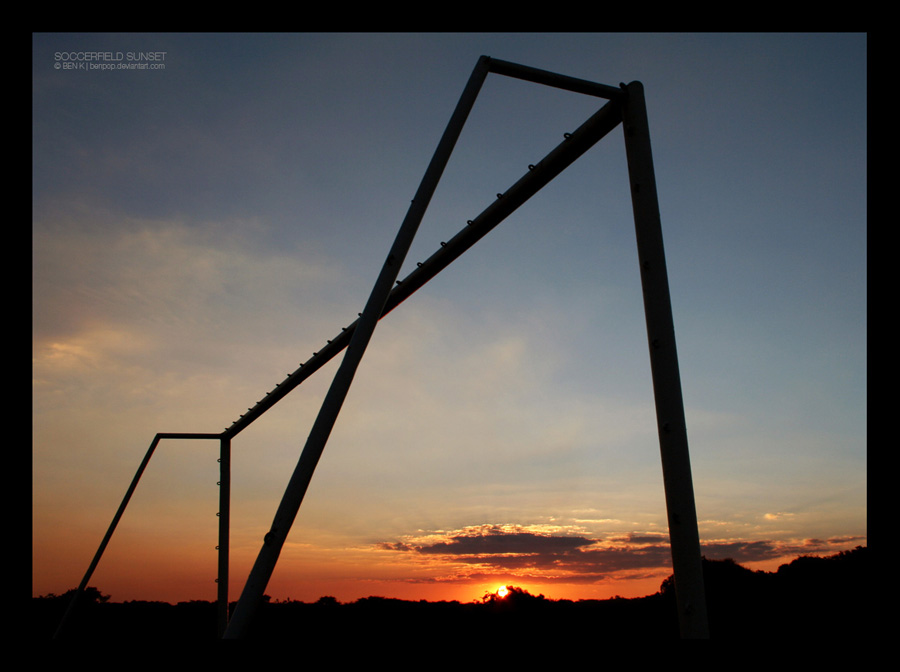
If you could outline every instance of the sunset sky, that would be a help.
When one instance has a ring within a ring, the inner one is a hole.
[[[827,554],[867,544],[867,37],[860,34],[57,34],[33,36],[33,594],[61,593],[78,585],[156,432],[221,432],[360,313],[466,80],[481,54],[602,83],[643,81],[648,105],[703,553],[770,570],[800,554]],[[493,232],[378,325],[266,593],[277,599],[389,597],[470,601],[506,582],[558,599],[652,594],[671,571],[661,471],[624,147],[619,127]],[[218,441],[165,441],[160,444],[91,582],[115,601],[216,599]],[[489,74],[399,277],[435,251],[601,106],[602,100]],[[338,363],[337,358],[234,440],[230,595],[237,600]],[[119,63],[149,67],[105,70],[89,66]]]

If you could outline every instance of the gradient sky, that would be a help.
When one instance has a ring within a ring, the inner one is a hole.
[[[640,79],[646,90],[685,402],[701,538],[705,555],[770,570],[800,554],[827,554],[867,543],[867,429],[867,37],[859,34],[282,34],[278,35],[58,34],[33,37],[33,594],[60,593],[78,584],[156,432],[220,432],[361,312],[439,137],[480,54],[612,85]],[[352,600],[370,595],[469,601],[505,582],[557,599],[649,595],[671,573],[660,463],[623,142],[618,128],[487,237],[379,324],[266,592],[274,598]],[[216,599],[218,442],[166,441],[161,443],[91,582],[116,601]],[[489,74],[400,276],[426,258],[600,107],[599,100]],[[237,599],[337,365],[337,358],[234,440],[231,595]],[[161,69],[103,71],[62,68],[64,52],[165,53]]]

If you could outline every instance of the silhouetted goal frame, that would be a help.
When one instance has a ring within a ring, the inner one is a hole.
[[[474,69],[428,167],[365,306],[360,316],[221,433],[160,433],[155,436],[56,633],[60,632],[92,575],[157,445],[164,439],[199,439],[220,441],[218,578],[219,632],[224,639],[244,637],[262,597],[359,364],[378,322],[467,250],[617,126],[623,125],[648,339],[680,631],[683,638],[709,637],[697,520],[670,297],[644,93],[640,81],[613,87],[483,56]],[[460,132],[489,72],[602,98],[608,102],[537,164],[529,165],[528,172],[467,225],[403,280],[396,279]],[[231,440],[331,359],[347,350],[332,382],[232,616],[228,612]]]

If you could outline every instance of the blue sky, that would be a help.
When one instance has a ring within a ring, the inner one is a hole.
[[[51,34],[33,38],[33,538],[35,593],[61,592],[77,584],[156,431],[220,432],[357,316],[465,83],[481,54],[607,84],[641,80],[646,90],[702,540],[710,552],[765,567],[803,552],[826,553],[866,543],[867,37],[859,34],[352,34]],[[503,578],[548,594],[586,597],[653,592],[665,575],[665,511],[623,142],[619,128],[378,326],[270,586],[273,596],[315,599],[326,590],[342,599],[381,594],[462,599],[485,581]],[[216,446],[169,441],[159,449],[93,581],[117,599],[211,599],[215,592]],[[438,248],[596,110],[603,101],[490,74],[420,229],[401,277]],[[337,363],[333,362],[235,440],[233,552],[235,595],[269,524]],[[165,53],[162,69],[110,71],[55,68],[69,52]],[[513,544],[540,540],[533,554],[436,553],[488,536]],[[544,562],[542,552],[562,537],[575,548]]]

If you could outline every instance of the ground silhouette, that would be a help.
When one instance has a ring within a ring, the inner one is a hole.
[[[679,637],[673,583],[670,575],[655,594],[640,598],[599,600],[552,600],[512,585],[504,599],[492,593],[472,603],[412,601],[372,596],[344,604],[327,595],[312,603],[267,600],[260,609],[246,638],[256,641],[290,641],[302,636],[307,642],[332,637],[335,632],[349,633],[357,645],[398,641],[438,642],[447,637],[466,642],[466,637],[485,638],[485,632],[496,638],[580,638],[673,640]],[[868,611],[871,573],[867,546],[825,557],[802,556],[772,572],[752,571],[731,560],[703,560],[711,639],[729,640],[845,641],[870,635],[871,620]],[[169,603],[136,601],[117,603],[91,586],[79,602],[79,608],[67,624],[66,639],[89,641],[119,641],[129,639],[208,641],[216,639],[216,603],[203,601]],[[32,599],[32,632],[37,639],[51,638],[74,591]]]

